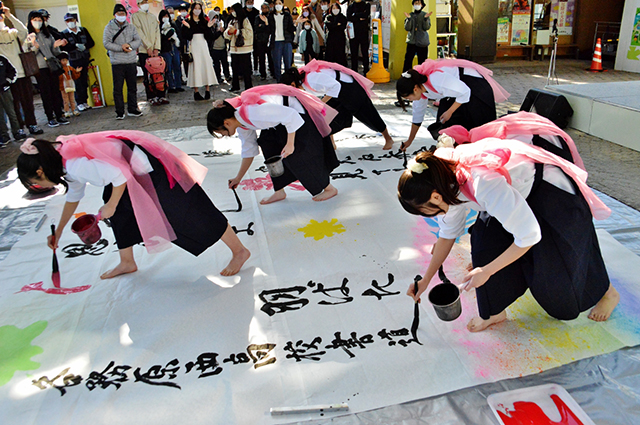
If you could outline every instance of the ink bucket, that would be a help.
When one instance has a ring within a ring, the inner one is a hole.
[[[428,298],[430,302],[433,306],[438,318],[444,321],[451,321],[457,319],[460,315],[462,311],[460,297],[460,291],[458,287],[452,283],[448,282],[439,284],[432,288],[429,293]]]
[[[85,214],[74,221],[71,227],[72,232],[78,235],[82,242],[87,245],[91,245],[101,239],[101,232],[98,225],[99,217],[91,214]]]
[[[273,178],[278,177],[284,174],[284,166],[282,157],[279,155],[268,158],[265,162],[265,164],[268,170],[271,177]]]

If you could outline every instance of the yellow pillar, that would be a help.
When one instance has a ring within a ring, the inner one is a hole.
[[[389,70],[392,79],[397,79],[401,76],[406,50],[406,32],[404,28],[405,13],[411,13],[412,9],[412,3],[408,0],[392,0],[391,25],[389,56]],[[431,28],[429,32],[430,45],[429,46],[429,58],[433,59],[437,59],[436,0],[425,0],[426,5],[423,10],[426,12],[432,11],[431,20]]]
[[[113,10],[116,3],[114,1],[100,0],[67,0],[68,5],[77,5],[82,26],[86,28],[94,40],[96,45],[91,49],[91,57],[94,61],[93,64],[99,66],[102,81],[103,95],[106,102],[110,106],[114,104],[113,99],[113,81],[110,61],[102,42],[104,29],[109,21],[113,18]],[[126,97],[126,88],[125,91],[125,99]]]

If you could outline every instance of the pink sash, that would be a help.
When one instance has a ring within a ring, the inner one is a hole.
[[[246,108],[252,105],[257,105],[265,103],[260,96],[271,95],[277,95],[295,97],[302,105],[313,121],[319,131],[323,137],[327,137],[331,132],[331,128],[328,124],[337,116],[337,111],[310,94],[302,90],[282,84],[271,84],[251,88],[242,92],[241,96],[225,100],[232,106],[237,109],[242,119],[251,125]]]
[[[172,188],[177,181],[185,192],[189,190],[197,183],[202,183],[207,172],[207,168],[201,165],[177,148],[162,139],[144,132],[124,130],[120,131],[109,131],[79,135],[59,136],[56,141],[63,143],[59,150],[64,160],[68,160],[82,157],[101,160],[120,169],[127,180],[127,185],[137,223],[144,241],[145,247],[149,253],[159,252],[169,248],[171,241],[177,238],[164,213],[149,175],[134,175],[130,165],[123,156],[122,150],[129,148],[121,143],[113,143],[119,139],[129,140],[142,147],[163,164]]]
[[[496,138],[505,139],[512,135],[525,134],[546,136],[553,135],[561,137],[565,140],[573,157],[575,164],[584,170],[585,166],[578,152],[576,145],[570,136],[548,119],[537,114],[524,111],[521,111],[515,114],[510,114],[493,121],[467,131],[464,127],[458,125],[440,130],[440,134],[446,134],[455,139],[456,143],[461,144],[469,142],[472,143],[487,138]]]
[[[414,67],[417,72],[428,77],[428,79],[433,72],[444,72],[439,68],[446,67],[455,67],[470,68],[476,70],[491,86],[493,90],[496,103],[504,102],[510,95],[507,91],[494,80],[492,71],[474,62],[461,59],[438,59],[436,60],[428,59],[424,62]],[[434,92],[439,93],[434,88],[429,80],[425,83],[427,87]]]
[[[377,98],[377,95],[371,90],[375,83],[362,75],[356,72],[351,69],[336,63],[313,59],[307,64],[299,68],[299,69],[307,74],[320,71],[322,69],[328,69],[335,70],[353,77],[366,92],[370,98]]]
[[[570,177],[574,180],[589,206],[594,218],[600,220],[605,219],[611,214],[611,210],[602,202],[586,183],[587,172],[573,164],[537,146],[532,146],[516,140],[484,139],[484,141],[492,141],[490,148],[476,144],[464,144],[454,148],[441,148],[435,151],[435,155],[441,158],[457,162],[456,171],[457,180],[460,186],[461,193],[470,200],[477,203],[471,169],[478,167],[494,170],[504,176],[511,185],[511,179],[505,166],[508,162],[513,165],[528,161],[532,161],[538,163],[554,165],[560,168]]]

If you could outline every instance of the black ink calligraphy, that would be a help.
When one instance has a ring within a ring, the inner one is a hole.
[[[254,222],[250,222],[247,228],[238,230],[235,226],[232,226],[233,231],[237,234],[243,232],[245,232],[250,236],[254,235],[255,231],[250,228],[254,225]]]
[[[61,250],[66,254],[65,258],[73,258],[82,256],[87,255],[94,256],[98,256],[104,254],[104,251],[109,244],[109,242],[105,239],[100,239],[100,240],[91,245],[81,244],[71,244],[66,246]]]
[[[354,178],[366,179],[368,178],[362,175],[364,171],[360,168],[357,168],[354,173],[345,172],[339,173],[332,173],[330,174],[331,178],[335,180],[335,179]]]

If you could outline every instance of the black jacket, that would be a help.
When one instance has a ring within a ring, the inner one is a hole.
[[[182,24],[182,35],[185,40],[192,40],[194,34],[203,34],[208,43],[212,42],[213,38],[213,33],[208,26],[208,19],[199,18],[201,19],[197,22],[191,19],[186,20],[190,26],[189,28]]]
[[[4,56],[0,54],[0,91],[6,91],[10,89],[11,84],[15,82],[17,78],[17,71],[8,59]]]
[[[284,30],[283,28],[284,37],[284,41],[288,43],[292,43],[295,35],[296,29],[291,16],[288,12],[283,12],[284,17],[283,22]],[[269,18],[269,25],[271,28],[271,40],[270,47],[273,47],[275,40],[275,19],[273,14],[270,14],[268,20]]]
[[[348,6],[347,13],[347,20],[353,22],[354,30],[356,37],[368,35],[370,23],[370,11],[371,7],[369,2],[364,1],[354,2]]]
[[[66,51],[69,55],[71,66],[76,67],[75,63],[83,61],[88,61],[90,57],[90,49],[95,46],[95,43],[88,31],[84,27],[80,27],[77,33],[72,32],[70,29],[65,29],[61,34],[67,41],[67,45],[61,46],[61,50]],[[82,44],[86,47],[84,51],[80,51],[77,46],[78,44]]]
[[[260,13],[260,10],[254,7],[249,11],[245,6],[244,10],[246,17],[252,25],[254,24],[255,20]]]
[[[254,39],[254,45],[268,46],[270,41],[271,33],[271,28],[270,14],[268,14],[266,19],[270,22],[268,26],[260,17],[260,15],[256,16],[253,23]]]
[[[325,20],[324,27],[327,34],[325,45],[344,49],[346,42],[345,34],[347,23],[347,19],[344,14],[341,13],[337,15],[330,14]]]

